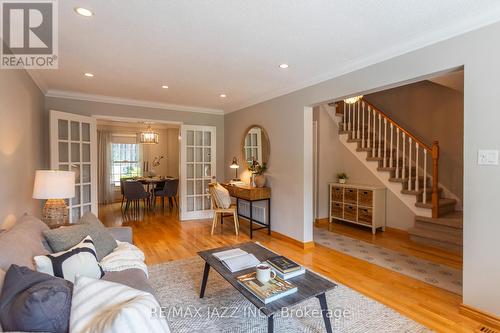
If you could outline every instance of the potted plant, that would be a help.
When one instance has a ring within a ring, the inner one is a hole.
[[[266,179],[264,174],[267,169],[267,165],[268,164],[264,163],[261,165],[254,159],[250,165],[249,165],[248,169],[252,174],[252,183],[251,185],[258,187],[264,187],[266,182]]]
[[[337,174],[338,182],[341,184],[345,184],[348,178],[347,174],[344,172],[342,172]]]

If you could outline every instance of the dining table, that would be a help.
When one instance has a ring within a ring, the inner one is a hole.
[[[151,194],[149,203],[152,204],[154,199],[154,188],[155,188],[157,184],[167,181],[171,180],[175,180],[177,178],[171,177],[165,177],[157,176],[155,177],[140,177],[134,178],[135,181],[139,181],[141,183],[146,186],[146,191]],[[152,205],[149,206],[152,207]]]

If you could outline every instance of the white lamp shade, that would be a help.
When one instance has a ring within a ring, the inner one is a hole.
[[[75,172],[69,171],[37,170],[35,176],[35,180],[33,194],[33,198],[38,199],[66,199],[75,197]]]

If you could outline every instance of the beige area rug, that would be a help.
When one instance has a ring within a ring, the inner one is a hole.
[[[351,238],[322,228],[314,227],[314,241],[319,244],[343,253],[405,275],[457,294],[462,294],[462,271],[448,266],[411,256],[378,246],[357,239]]]
[[[162,314],[166,317],[173,332],[193,333],[198,332],[208,333],[213,332],[267,332],[267,319],[260,314],[253,305],[242,296],[214,270],[210,271],[205,297],[200,300],[199,293],[204,265],[204,261],[198,257],[165,263],[149,267],[150,281],[162,306]],[[331,322],[334,332],[388,332],[430,332],[427,328],[401,315],[380,303],[339,284],[337,288],[327,293],[327,302],[332,314]],[[275,315],[275,332],[297,333],[308,332],[325,332],[324,325],[317,299],[311,299],[299,305]]]

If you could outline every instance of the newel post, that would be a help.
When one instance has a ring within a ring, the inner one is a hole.
[[[438,175],[439,173],[438,168],[439,168],[438,164],[439,160],[439,142],[434,140],[432,147],[432,164],[433,168],[432,185],[432,218],[439,218],[439,179]]]

